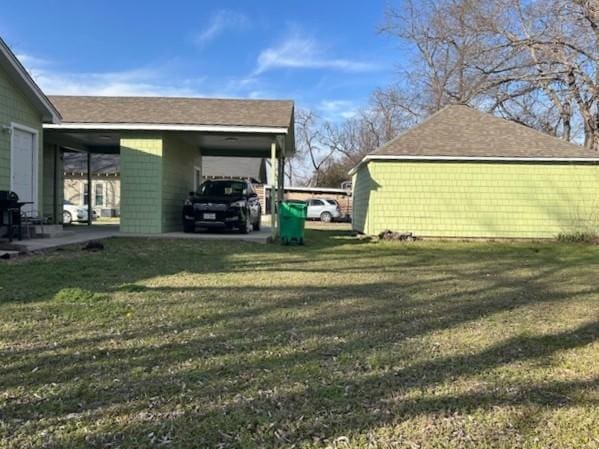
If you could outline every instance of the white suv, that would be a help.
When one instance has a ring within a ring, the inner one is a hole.
[[[310,219],[317,219],[327,223],[332,221],[341,217],[341,213],[339,205],[336,200],[326,199],[308,199],[307,218]]]

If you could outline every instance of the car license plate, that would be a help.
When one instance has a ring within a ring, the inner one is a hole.
[[[204,219],[207,220],[215,220],[216,218],[216,214],[214,213],[204,213],[203,216]]]

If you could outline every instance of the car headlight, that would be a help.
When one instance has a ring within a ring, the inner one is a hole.
[[[191,206],[192,204],[192,202],[189,198],[185,200],[184,205],[187,206]]]
[[[239,200],[232,203],[231,203],[230,207],[238,208],[242,208],[246,206],[246,201],[244,200]]]

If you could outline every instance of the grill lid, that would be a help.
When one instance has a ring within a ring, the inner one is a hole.
[[[18,202],[19,198],[16,192],[7,190],[0,190],[0,202],[9,203],[14,203]]]

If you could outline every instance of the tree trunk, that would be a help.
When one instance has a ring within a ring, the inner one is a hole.
[[[569,142],[571,139],[571,123],[572,111],[571,106],[567,101],[563,105],[561,112],[561,116],[563,124],[563,132],[562,139]]]

